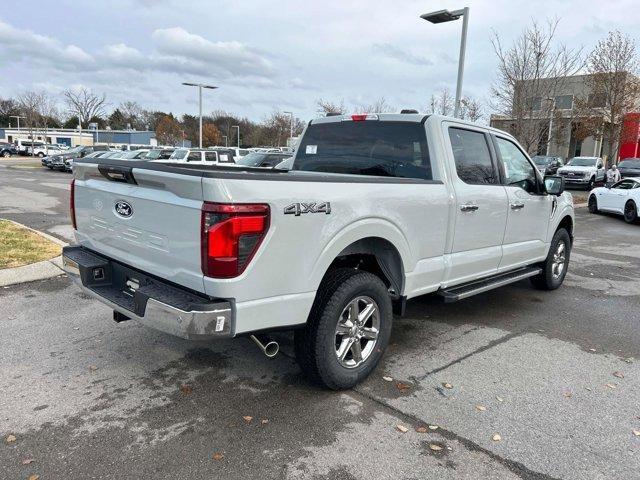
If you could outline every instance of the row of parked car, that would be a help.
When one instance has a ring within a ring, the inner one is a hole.
[[[79,146],[61,153],[43,157],[41,161],[43,166],[53,170],[72,172],[74,160],[80,158],[107,158],[128,161],[145,161],[198,164],[205,165],[241,165],[247,167],[259,167],[272,168],[292,156],[291,152],[287,150],[267,148],[243,149],[232,147],[189,148],[164,147],[144,148],[126,151],[120,150],[112,150],[107,146],[101,145],[93,146]]]

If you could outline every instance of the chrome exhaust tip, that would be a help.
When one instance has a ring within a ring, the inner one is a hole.
[[[272,358],[276,356],[279,351],[279,346],[278,342],[274,341],[267,337],[263,336],[250,335],[250,337],[268,358]]]

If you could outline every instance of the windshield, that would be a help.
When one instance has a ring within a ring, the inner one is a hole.
[[[541,166],[547,165],[549,163],[550,159],[550,157],[540,156],[534,156],[532,159],[535,164]]]
[[[149,159],[151,160],[160,158],[162,153],[163,153],[163,150],[156,149],[148,151],[144,158]],[[164,155],[163,158],[165,158]]]
[[[595,166],[597,159],[594,158],[576,157],[569,161],[568,165],[573,166],[579,166],[583,167],[590,166]]]
[[[140,157],[140,156],[144,154],[138,150],[131,150],[133,151],[129,151],[125,152],[119,156],[119,158],[124,159],[136,159]]]
[[[627,168],[640,169],[640,159],[628,159],[621,161],[618,166],[621,168]]]
[[[177,149],[177,150],[173,152],[169,158],[170,159],[182,160],[183,159],[187,156],[188,152],[188,150],[184,149]]]

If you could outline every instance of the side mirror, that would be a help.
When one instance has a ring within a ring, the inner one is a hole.
[[[546,192],[551,195],[555,195],[557,196],[561,195],[564,191],[565,186],[563,177],[558,175],[550,175],[544,177],[544,181]]]

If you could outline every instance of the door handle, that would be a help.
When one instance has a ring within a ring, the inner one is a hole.
[[[463,212],[466,212],[475,211],[479,209],[478,205],[472,204],[464,204],[460,206],[460,210]]]
[[[516,203],[512,203],[510,204],[510,208],[513,210],[519,210],[524,208],[525,206],[525,204],[520,202]]]

